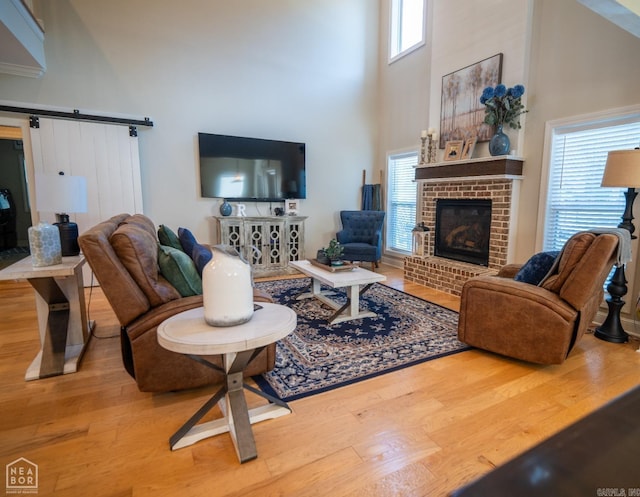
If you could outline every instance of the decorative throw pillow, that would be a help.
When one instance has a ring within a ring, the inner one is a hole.
[[[192,259],[195,265],[200,276],[201,276],[205,266],[212,258],[212,251],[207,247],[201,244],[197,243],[193,246]]]
[[[536,285],[540,283],[547,274],[553,265],[560,251],[551,251],[549,252],[541,252],[534,255],[524,264],[515,276],[514,280]]]
[[[194,246],[198,243],[196,239],[190,230],[185,228],[180,227],[178,230],[178,237],[182,248],[185,253],[191,255],[193,251]]]
[[[158,262],[161,274],[175,287],[182,297],[202,294],[202,282],[194,263],[188,255],[181,250],[171,247],[163,245],[158,245]]]
[[[161,245],[172,247],[178,249],[182,251],[183,249],[178,237],[171,229],[166,226],[161,224],[158,229],[157,235],[159,241]]]

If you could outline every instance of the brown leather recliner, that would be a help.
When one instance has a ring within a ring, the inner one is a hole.
[[[157,341],[157,326],[166,319],[180,312],[202,306],[202,295],[183,297],[159,272],[157,254],[158,248],[156,229],[150,218],[140,214],[120,214],[91,228],[82,234],[78,240],[83,253],[121,325],[121,341],[122,355],[125,368],[134,379],[141,391],[154,392],[172,391],[196,387],[222,381],[222,374],[185,356],[162,348]],[[270,344],[247,368],[245,375],[254,375],[271,370],[275,364],[275,344]],[[254,289],[254,300],[272,302],[268,295]],[[210,361],[222,365],[222,357],[210,357]]]
[[[603,285],[617,257],[618,237],[611,233],[600,234],[582,232],[574,235],[567,241],[554,267],[538,286],[513,279],[520,267],[516,265],[505,266],[497,276],[483,276],[472,278],[463,286],[458,327],[458,339],[471,346],[530,362],[544,364],[561,364],[591,324],[603,297]]]

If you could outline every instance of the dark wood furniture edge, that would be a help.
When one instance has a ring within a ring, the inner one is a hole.
[[[631,495],[640,493],[640,474],[637,469],[640,458],[640,386],[636,386],[585,417],[475,481],[453,492],[450,497],[482,497],[492,495],[510,495],[522,497],[537,496]],[[615,489],[616,493],[603,493]]]
[[[442,164],[431,166],[416,168],[415,175],[415,180],[444,179],[448,179],[460,177],[489,176],[499,176],[503,175],[516,176],[521,176],[523,171],[523,160],[514,158],[504,157],[494,159],[479,161],[457,161],[450,164]]]

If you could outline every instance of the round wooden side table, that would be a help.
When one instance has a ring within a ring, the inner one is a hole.
[[[257,455],[251,424],[289,414],[291,410],[286,403],[244,383],[243,372],[248,364],[267,346],[288,335],[295,329],[297,322],[296,314],[292,309],[278,304],[260,303],[249,322],[240,325],[228,327],[214,327],[205,323],[203,307],[189,310],[170,317],[158,327],[157,336],[159,344],[166,349],[186,355],[196,361],[221,372],[225,375],[225,383],[170,439],[171,450],[188,446],[200,440],[229,431],[241,463],[254,459]],[[268,400],[269,404],[248,410],[244,394],[244,388]],[[201,418],[223,399],[220,406],[224,414],[223,418],[196,425]],[[223,354],[223,369],[207,360],[203,356]]]

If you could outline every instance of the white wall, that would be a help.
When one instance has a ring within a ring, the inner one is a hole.
[[[46,74],[39,80],[0,74],[0,94],[4,100],[77,109],[150,117],[156,126],[139,130],[145,212],[157,223],[191,228],[200,240],[214,242],[210,216],[218,213],[218,200],[200,199],[197,168],[197,132],[208,132],[302,142],[307,142],[307,200],[301,201],[301,215],[307,215],[307,251],[314,251],[327,242],[339,227],[338,210],[359,207],[362,169],[371,174],[376,158],[377,46],[378,4],[370,0],[323,0],[318,2],[282,0],[185,0],[178,2],[114,0],[99,3],[91,0],[40,1],[37,14],[45,23]],[[249,213],[268,213],[269,204],[248,205]]]
[[[505,85],[526,84],[525,77],[527,62],[528,5],[531,0],[487,0],[480,2],[469,0],[434,0],[432,23],[433,51],[431,72],[432,77],[429,112],[429,122],[437,129],[439,128],[442,87],[442,77],[453,72],[499,53],[503,53],[502,76],[501,80]],[[522,133],[512,130],[504,130],[511,138],[512,149],[521,150]],[[473,156],[488,155],[488,143],[479,143]],[[522,98],[526,105],[527,94]]]
[[[490,0],[479,2],[472,0],[427,0],[427,38],[425,46],[388,65],[388,21],[390,0],[383,0],[381,8],[381,47],[379,57],[381,81],[381,154],[391,151],[419,146],[420,130],[432,127],[439,131],[442,76],[499,53],[504,53],[502,81],[509,86],[520,83],[525,83],[528,46],[527,42],[530,0]],[[487,143],[477,145],[475,154],[488,155]],[[517,133],[510,132],[513,148],[518,148],[521,140]],[[443,156],[441,149],[438,154],[438,161]]]
[[[525,182],[523,182],[522,201],[530,208],[521,213],[520,224],[523,228],[519,234],[519,252],[522,257],[541,246],[543,241],[535,236],[539,229],[537,216],[541,191],[540,181],[543,157],[545,124],[549,121],[633,105],[640,103],[639,83],[640,79],[640,40],[574,0],[539,0],[535,2],[530,73],[531,94],[529,100],[530,111],[527,115]]]
[[[388,64],[389,44],[390,0],[382,0],[380,10],[379,64],[380,90],[380,103],[379,155],[381,159],[379,167],[384,170],[387,153],[409,148],[418,149],[420,142],[420,131],[427,128],[428,99],[430,84],[430,40],[404,57],[397,59],[392,63]],[[431,34],[431,30],[427,29],[427,39]],[[428,11],[425,18],[430,19]]]

